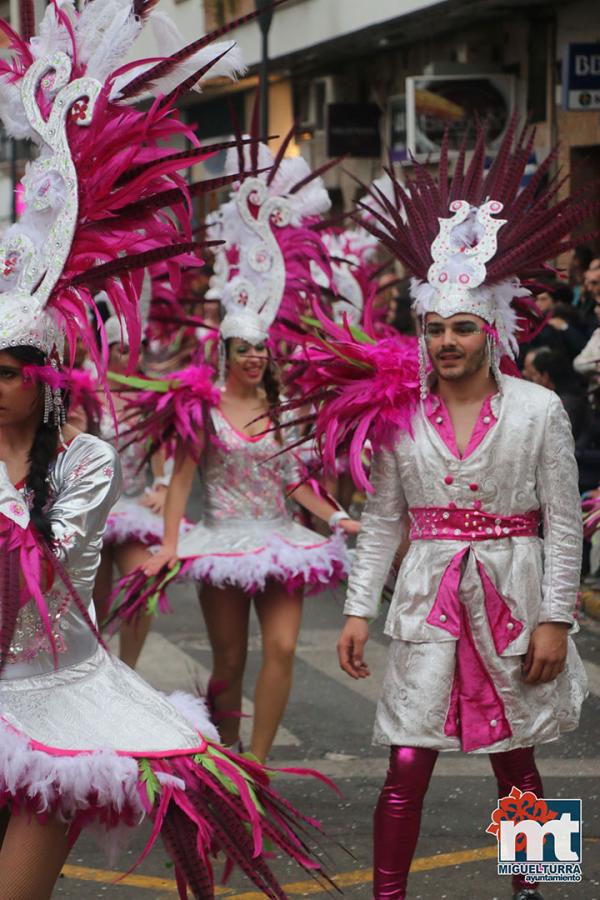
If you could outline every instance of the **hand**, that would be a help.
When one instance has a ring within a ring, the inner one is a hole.
[[[176,548],[162,545],[143,566],[143,571],[148,577],[156,575],[166,566],[169,570],[175,565],[178,560]]]
[[[354,535],[359,533],[361,529],[361,522],[351,518],[346,518],[339,521],[338,525],[345,533]]]
[[[538,625],[531,635],[529,646],[522,665],[522,676],[524,681],[529,684],[539,684],[551,682],[564,670],[567,653],[568,623],[549,622]]]
[[[160,485],[153,488],[143,495],[139,502],[140,505],[147,508],[153,513],[158,515],[162,515],[167,495],[167,490],[166,486]]]
[[[566,331],[568,328],[568,323],[564,320],[558,317],[553,317],[548,320],[547,324],[557,330],[562,331]]]
[[[355,679],[370,677],[370,671],[363,657],[364,649],[368,639],[369,630],[368,621],[363,618],[355,616],[348,616],[337,646],[340,667],[351,677]]]

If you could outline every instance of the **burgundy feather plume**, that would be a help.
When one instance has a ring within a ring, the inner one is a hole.
[[[69,280],[68,285],[74,287],[80,285],[99,285],[108,278],[121,273],[146,267],[157,262],[197,250],[199,245],[195,242],[188,241],[157,248],[137,254],[121,257],[111,261],[92,268],[75,276]],[[220,241],[211,241],[202,245],[207,246],[220,244]]]
[[[19,0],[19,30],[22,40],[28,43],[35,34],[36,27],[35,18],[35,9],[34,0]]]
[[[145,21],[152,11],[158,4],[160,0],[134,0],[132,8],[134,16],[141,21]]]
[[[556,160],[556,149],[542,162],[525,187],[521,189],[534,142],[534,131],[525,127],[518,131],[518,116],[513,115],[491,167],[484,172],[485,136],[482,127],[478,124],[475,146],[469,165],[465,168],[466,136],[461,145],[449,190],[447,186],[448,160],[448,142],[446,136],[442,143],[438,181],[434,181],[421,164],[414,162],[415,175],[407,181],[406,191],[390,169],[398,201],[393,211],[376,188],[369,192],[379,205],[379,210],[360,204],[372,216],[364,225],[389,248],[406,268],[409,275],[425,281],[432,262],[431,246],[439,231],[439,218],[448,218],[448,204],[454,200],[466,200],[475,206],[492,199],[503,203],[502,219],[507,220],[498,233],[498,251],[487,267],[487,285],[518,276],[524,276],[540,270],[547,259],[555,258],[581,238],[571,238],[571,232],[600,207],[600,201],[589,194],[589,189],[560,201],[556,199],[563,182],[558,178],[548,180],[548,175]],[[402,205],[408,221],[399,216]]]
[[[320,177],[328,171],[342,162],[346,157],[346,155],[342,155],[323,164],[297,183],[290,189],[289,194],[295,194],[311,182]]]

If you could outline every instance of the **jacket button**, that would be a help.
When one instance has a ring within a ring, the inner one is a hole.
[[[490,726],[494,728],[496,727],[498,723],[496,719],[492,719],[490,722]]]
[[[441,614],[440,617],[440,622],[444,623],[447,621],[447,617],[445,614]]]
[[[512,622],[508,622],[507,625],[507,629],[512,630],[514,629],[514,623]]]

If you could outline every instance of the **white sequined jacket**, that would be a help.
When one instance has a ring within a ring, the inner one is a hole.
[[[402,435],[392,450],[379,453],[373,462],[372,481],[375,490],[366,503],[344,610],[345,614],[371,618],[377,614],[383,585],[414,508],[436,509],[436,518],[464,515],[467,526],[479,512],[503,519],[539,510],[543,521],[540,536],[490,536],[489,540],[469,541],[462,532],[454,539],[412,540],[399,572],[385,629],[389,636],[405,641],[439,642],[456,640],[449,631],[428,621],[443,576],[450,563],[464,548],[462,590],[479,590],[478,563],[482,565],[510,609],[512,621],[505,626],[514,629],[515,620],[524,625],[501,655],[525,654],[531,632],[538,623],[556,621],[572,624],[580,578],[582,529],[576,464],[569,421],[558,397],[547,389],[509,376],[502,376],[501,391],[490,400],[495,421],[473,452],[462,459],[452,453],[422,406],[414,418],[414,438]]]

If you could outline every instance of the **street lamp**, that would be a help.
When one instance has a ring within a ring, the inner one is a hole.
[[[262,49],[260,69],[260,120],[261,134],[264,138],[268,132],[268,123],[269,113],[268,104],[269,100],[268,81],[269,53],[268,38],[273,16],[272,0],[255,0],[255,4],[258,14],[258,23],[261,31],[262,39]]]

